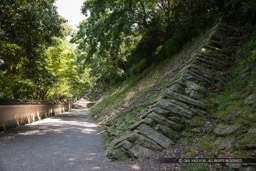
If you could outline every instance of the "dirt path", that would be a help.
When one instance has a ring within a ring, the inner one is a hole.
[[[50,118],[35,122],[31,124],[8,131],[0,134],[0,171],[17,171],[21,170],[32,171],[81,171],[92,171],[96,170],[105,171],[119,171],[140,170],[140,167],[136,164],[132,162],[104,162],[105,158],[101,137],[97,130],[97,126],[90,117],[88,111],[81,109],[76,109],[56,117]]]

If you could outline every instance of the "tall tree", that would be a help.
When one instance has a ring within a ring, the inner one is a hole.
[[[40,91],[43,85],[50,86],[54,79],[51,73],[49,73],[45,67],[46,63],[44,59],[44,50],[48,47],[55,43],[53,37],[57,37],[62,36],[62,28],[61,23],[66,22],[58,14],[56,8],[53,4],[55,0],[0,0],[0,58],[2,62],[0,66],[0,84],[1,90],[5,92],[6,96],[18,98],[25,94],[20,92],[27,92],[27,98],[44,98],[39,94],[44,94],[45,90]],[[37,89],[37,94],[33,96],[33,88]],[[6,83],[11,82],[11,85]]]

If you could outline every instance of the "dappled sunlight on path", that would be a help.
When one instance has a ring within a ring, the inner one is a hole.
[[[124,170],[124,171],[131,170],[140,170],[139,166],[132,162],[104,162],[105,156],[100,134],[98,133],[97,126],[86,109],[76,109],[58,116],[38,121],[28,125],[7,131],[5,133],[1,133],[0,138],[0,171],[11,170],[28,170],[26,171],[35,170],[39,171],[42,170],[83,170],[87,171],[94,170],[111,170],[115,171]]]

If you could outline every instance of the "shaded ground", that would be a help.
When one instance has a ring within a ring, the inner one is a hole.
[[[94,170],[119,171],[123,170],[127,171],[132,170],[140,170],[139,166],[133,162],[105,162],[105,157],[101,137],[97,131],[97,126],[91,118],[88,112],[84,109],[76,109],[55,117],[46,119],[29,124],[25,126],[10,130],[0,135],[0,171],[16,171],[23,170],[30,171],[34,170],[39,171],[57,171],[74,170],[78,171],[80,170],[87,171]],[[80,105],[84,103],[84,101],[80,101]]]

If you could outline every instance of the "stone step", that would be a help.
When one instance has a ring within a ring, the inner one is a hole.
[[[191,110],[195,115],[202,116],[207,116],[208,113],[203,110],[198,109],[194,108],[191,108]]]
[[[176,81],[174,82],[177,83],[183,86],[184,87],[186,88],[184,89],[192,89],[198,91],[202,91],[206,92],[205,88],[201,86],[200,85],[193,82],[185,79],[185,78],[182,77],[180,78]]]
[[[199,64],[202,63],[207,65],[211,67],[211,68],[218,69],[218,70],[222,68],[223,68],[224,64],[216,61],[205,58],[206,57],[202,58],[203,57],[199,56],[195,58],[197,60],[194,62]]]
[[[235,31],[234,31],[224,28],[218,28],[217,31],[221,32],[222,35],[226,37],[238,35],[240,33]]]
[[[185,72],[190,71],[194,72],[203,77],[209,78],[208,77],[212,78],[213,76],[212,70],[209,69],[205,67],[198,65],[196,60],[197,60],[196,57],[192,64],[186,66],[186,67],[183,68],[182,72]]]
[[[116,147],[117,148],[119,148],[123,150],[127,155],[128,156],[132,158],[134,158],[149,157],[155,154],[155,152],[154,151],[139,145],[130,143],[129,141],[123,141],[121,144]]]
[[[189,74],[193,73],[193,76],[197,75],[198,76],[206,81],[211,82],[211,78],[214,78],[212,77],[206,73],[202,72],[199,72],[201,71],[194,68],[190,67],[187,71]]]
[[[202,47],[202,51],[206,50],[206,52],[209,51],[213,51],[217,53],[222,53],[223,52],[221,48],[216,47],[206,44]]]
[[[151,140],[146,137],[135,132],[134,132],[130,134],[129,138],[125,139],[128,140],[128,141],[133,143],[144,147],[151,150],[155,150],[158,151],[163,150],[163,147],[162,147],[155,142]]]
[[[191,108],[191,104],[189,107],[189,104],[187,104],[176,99],[172,98],[171,99],[167,93],[163,98],[166,99],[170,102],[182,107],[185,109],[190,110]],[[187,97],[186,94],[185,96]],[[177,94],[179,94],[178,92]]]
[[[144,123],[148,125],[152,126],[156,125],[155,121],[146,117],[151,113],[157,113],[157,114],[162,116],[169,120],[173,121],[179,124],[184,124],[183,120],[182,122],[182,117],[177,116],[173,116],[173,115],[170,111],[163,109],[158,106],[157,107],[153,107],[147,114],[143,115],[142,119],[144,120],[145,119],[149,119],[151,120],[146,121],[142,121],[141,123]],[[133,127],[136,127],[137,123],[133,124],[130,128],[129,126],[129,129],[133,129]],[[152,123],[148,121],[152,120],[154,122]],[[139,123],[141,121],[137,122]],[[163,112],[164,110],[164,114]]]
[[[209,53],[211,54],[203,53],[198,54],[201,56],[205,56],[209,58],[211,58],[222,61],[223,60],[224,60],[228,57],[224,54],[216,53]]]
[[[223,22],[222,21],[218,27],[219,28],[229,30],[231,32],[241,32],[242,33],[241,29],[236,26],[238,25],[233,25]]]
[[[194,108],[205,110],[206,110],[207,106],[201,102],[197,100],[195,100],[191,98],[181,94],[179,94],[175,92],[166,92],[168,93],[164,96],[169,99],[173,99],[181,102],[193,107]]]
[[[197,79],[201,79],[201,82],[204,83],[204,82],[210,84],[208,83],[212,83],[212,80],[204,77],[200,75],[199,74],[194,72],[190,70],[187,72],[187,73],[193,76]]]
[[[243,37],[230,37],[232,36],[226,38],[226,39],[229,43],[230,44],[238,44],[236,43],[240,41],[243,40]]]
[[[170,90],[181,94],[185,93],[185,85],[184,84],[180,84],[180,83],[176,81],[175,83],[168,88]]]
[[[222,42],[209,39],[208,43],[209,45],[214,47],[221,48],[225,46],[226,45]]]
[[[167,119],[175,122],[180,124],[184,125],[185,122],[184,122],[182,117],[174,116],[169,116],[171,117],[167,117]]]
[[[157,123],[161,125],[168,126],[166,127],[171,128],[176,131],[181,132],[179,131],[183,130],[184,126],[180,124],[173,121],[169,120],[162,116],[157,114],[158,113],[151,112],[153,113],[151,113],[146,117],[151,119],[153,120]]]
[[[211,81],[205,79],[200,76],[199,76],[195,74],[190,71],[189,71],[185,73],[184,73],[183,77],[188,80],[191,81],[192,81],[198,84],[200,83],[206,85],[211,83]]]
[[[191,71],[201,77],[208,78],[206,79],[213,78],[211,77],[215,75],[214,74],[213,70],[210,69],[203,65],[198,64],[196,63],[201,62],[196,59],[196,57],[192,64],[188,65],[183,69],[183,73],[189,72]]]
[[[232,38],[234,37],[235,40],[242,40],[240,39],[244,36],[238,36],[241,34],[237,33],[232,33],[226,32],[228,33],[223,33],[223,31],[219,30],[217,30],[211,35],[210,40],[220,41],[227,45],[230,43],[231,43]],[[225,39],[222,38],[226,37],[225,38]]]
[[[164,133],[162,134],[174,141],[178,139],[179,139],[179,133],[168,127],[163,125],[158,124],[158,125],[155,126],[154,129],[159,132],[160,132]]]
[[[160,107],[169,111],[171,111],[169,112],[175,116],[178,116],[187,118],[191,118],[193,116],[193,112],[189,110],[177,105],[173,103],[172,103],[166,99],[160,99],[155,105],[155,107]]]
[[[214,71],[215,71],[219,70],[220,66],[216,66],[211,64],[208,64],[210,63],[204,60],[197,60],[199,59],[195,60],[195,64],[201,65],[210,69]]]
[[[212,70],[208,68],[195,64],[191,64],[190,67],[194,69],[199,70],[202,72],[207,73],[205,74],[212,75],[213,74]]]
[[[199,100],[205,97],[206,94],[204,93],[193,90],[189,90],[191,91],[186,91],[187,96],[193,99],[198,100]]]
[[[223,40],[223,36],[222,32],[216,29],[211,35],[210,38],[210,40],[222,41]]]
[[[153,126],[151,125],[156,125],[154,120],[150,118],[147,118],[148,115],[152,113],[155,113],[164,117],[169,120],[173,121],[179,124],[184,124],[184,122],[183,122],[181,117],[173,116],[173,115],[170,111],[166,110],[163,109],[158,106],[157,107],[153,107],[152,110],[150,110],[145,116],[144,114],[144,118],[153,120],[154,123],[152,124],[148,124],[148,120],[147,122],[143,122],[148,125],[149,125]],[[162,111],[168,111],[164,113]]]
[[[167,97],[166,95],[166,99],[171,102],[180,106],[188,110],[191,110],[193,113],[193,115],[205,115],[205,113],[202,108],[202,111],[201,108],[197,106],[190,104],[185,103],[174,99],[169,99],[168,95]]]
[[[111,147],[107,149],[107,156],[111,155],[111,149],[122,149],[122,151],[128,155],[128,156],[136,158],[141,157],[147,157],[148,155],[151,156],[152,154],[152,150],[155,151],[160,151],[164,149],[164,148],[152,140],[146,137],[135,132],[133,132],[121,138],[116,144]],[[137,152],[133,149],[137,149],[139,152],[140,153],[135,153]]]
[[[219,55],[213,56],[209,55],[200,53],[200,54],[197,55],[197,57],[209,60],[210,61],[214,61],[224,65],[226,61],[226,56],[221,55],[217,56]]]
[[[174,142],[170,139],[161,133],[160,133],[149,126],[145,124],[140,125],[136,131],[137,133],[142,135],[150,139],[151,140],[152,140],[165,149],[170,148],[173,144],[174,146]]]
[[[119,148],[132,157],[140,157],[151,156],[154,152],[152,151],[157,151],[171,147],[178,138],[179,140],[179,132],[181,132],[190,118],[197,115],[202,116],[207,116],[207,106],[198,100],[201,99],[205,96],[206,92],[205,87],[210,86],[215,80],[215,74],[223,68],[228,60],[228,56],[238,47],[244,36],[240,36],[242,31],[227,23],[219,22],[212,30],[208,38],[203,42],[201,47],[192,54],[191,59],[187,62],[185,67],[180,71],[181,76],[169,87],[162,97],[157,100],[156,102],[152,103],[151,110],[141,116],[141,121],[134,124],[129,128],[126,135],[112,142],[112,147]]]
[[[155,107],[151,109],[150,109],[148,113],[147,114],[146,116],[145,114],[145,117],[143,119],[149,114],[150,113],[154,112],[159,114],[160,115],[165,116],[163,117],[168,117],[170,113],[168,110],[163,109],[160,107]]]
[[[146,114],[145,118],[144,118],[141,120],[135,123],[128,128],[128,130],[134,131],[132,130],[134,130],[142,124],[146,124],[150,126],[154,126],[155,125],[154,121],[150,118],[146,118],[147,115]]]
[[[194,82],[187,80],[182,77],[175,82],[178,83],[184,87],[185,91],[182,92],[182,93],[175,91],[173,92],[176,92],[180,94],[185,94],[190,97],[197,100],[204,97],[206,93],[206,89],[198,84],[197,84]],[[170,90],[172,90],[171,88]]]
[[[125,140],[129,140],[131,137],[131,132],[126,132],[126,134],[116,139],[115,139],[111,142],[110,147],[112,148],[116,146],[121,143],[121,142]]]
[[[213,34],[209,39],[210,40],[221,42],[223,42],[223,40],[221,38],[217,37]]]

